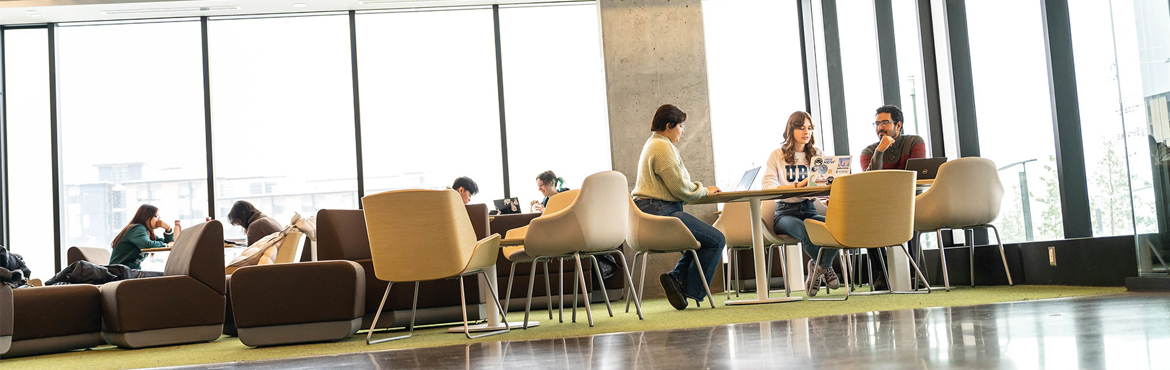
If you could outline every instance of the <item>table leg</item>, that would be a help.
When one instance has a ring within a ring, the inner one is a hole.
[[[750,219],[752,230],[752,246],[754,258],[754,265],[757,298],[749,300],[726,301],[726,304],[731,305],[775,303],[797,301],[803,300],[803,297],[780,297],[774,298],[768,297],[769,287],[769,273],[766,268],[765,253],[763,239],[763,232],[761,218],[760,206],[761,202],[759,198],[750,198]]]
[[[494,264],[483,271],[489,280],[488,286],[481,286],[481,290],[480,294],[483,300],[486,301],[486,323],[468,326],[468,330],[472,332],[493,331],[503,329],[506,327],[502,321],[499,312],[499,302],[490,298],[491,296],[486,289],[492,289],[498,292],[497,285],[497,271]],[[448,328],[449,333],[464,333],[462,326]],[[523,322],[509,322],[508,325],[512,328],[524,328]],[[528,327],[540,326],[538,321],[528,321]]]

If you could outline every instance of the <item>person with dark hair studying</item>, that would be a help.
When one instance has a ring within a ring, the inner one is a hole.
[[[140,265],[146,256],[140,251],[143,249],[167,247],[167,244],[174,241],[174,235],[171,225],[160,219],[158,207],[148,204],[142,204],[129,223],[121,231],[111,244],[112,251],[109,265],[120,264],[136,270],[142,269]],[[154,229],[161,228],[165,230],[161,238],[155,235]]]
[[[915,135],[903,135],[903,112],[895,105],[884,105],[877,109],[873,126],[879,141],[866,147],[861,154],[859,163],[863,171],[890,169],[904,170],[910,158],[926,158],[926,147],[922,137]],[[884,258],[884,254],[881,248],[867,249],[871,266],[884,266],[878,258]],[[888,290],[888,285],[883,277],[879,276],[874,279],[873,290]]]
[[[564,179],[560,177],[556,176],[552,170],[543,172],[536,177],[538,189],[544,197],[541,201],[534,200],[531,204],[534,212],[543,213],[550,197],[559,193],[570,190],[564,186]]]
[[[241,200],[235,202],[228,215],[228,219],[231,225],[244,227],[247,238],[247,242],[249,246],[268,235],[281,231],[283,228],[281,224],[273,218],[262,213],[253,205],[249,202]]]
[[[687,298],[700,301],[706,297],[704,285],[710,284],[720,261],[725,243],[725,236],[712,226],[683,211],[683,204],[697,201],[711,194],[719,193],[720,189],[714,186],[704,187],[701,183],[692,181],[676,145],[683,135],[687,114],[674,105],[666,104],[658,108],[653,118],[651,129],[653,133],[646,142],[640,156],[636,182],[632,195],[635,203],[639,209],[647,214],[679,218],[700,244],[700,248],[697,252],[702,266],[708,266],[701,275],[692,254],[684,253],[673,270],[660,276],[660,280],[669,302],[675,309],[682,310],[688,306]]]
[[[470,197],[480,192],[478,186],[470,177],[463,176],[456,179],[450,188],[457,191],[462,198],[464,204],[468,204],[470,201]]]

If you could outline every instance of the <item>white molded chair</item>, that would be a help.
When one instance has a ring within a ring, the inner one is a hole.
[[[411,337],[413,333],[419,281],[453,278],[459,279],[465,335],[470,339],[507,332],[510,328],[505,320],[505,329],[472,336],[468,328],[465,291],[462,277],[477,274],[482,276],[489,292],[497,302],[495,286],[483,270],[495,265],[499,250],[500,235],[494,234],[478,241],[460,195],[452,189],[442,190],[398,190],[369,195],[362,198],[366,225],[369,235],[372,262],[377,279],[389,282],[366,339],[367,344],[377,343]],[[411,321],[406,335],[372,341],[371,338],[394,282],[416,282]],[[499,307],[501,317],[506,317],[504,309]]]
[[[531,220],[525,235],[524,250],[534,260],[530,276],[535,274],[536,264],[554,258],[575,258],[577,277],[575,284],[579,284],[585,299],[586,312],[590,326],[594,325],[585,278],[581,261],[582,256],[606,254],[616,254],[632,290],[632,278],[620,248],[626,236],[628,228],[629,197],[626,177],[618,171],[608,171],[591,175],[584,180],[577,196],[569,206],[558,212]],[[534,280],[530,279],[528,299],[525,312],[525,328],[530,312]],[[612,309],[602,279],[598,279],[611,317]],[[640,301],[635,301],[640,320],[643,316],[640,307]]]
[[[642,269],[639,275],[638,290],[644,292],[644,282],[649,254],[674,253],[691,253],[698,269],[699,274],[705,277],[704,271],[696,251],[702,246],[693,236],[691,232],[680,219],[674,217],[646,214],[637,207],[631,198],[627,198],[629,202],[629,229],[626,238],[626,243],[636,252],[633,257],[634,271],[638,272],[639,260],[640,256]],[[708,297],[709,304],[714,308],[713,298],[708,285],[704,284],[704,288]],[[627,300],[626,313],[629,309],[630,294],[626,293]],[[701,307],[701,300],[697,303]],[[640,301],[641,295],[636,298]]]
[[[533,262],[534,258],[527,254],[523,245],[502,247],[504,257],[511,262],[506,299],[504,304],[505,310],[510,309],[510,300],[516,266],[518,263]],[[568,207],[575,199],[579,191],[577,188],[556,194],[549,199],[541,217],[550,216]],[[551,283],[549,278],[550,272],[547,259],[543,264],[545,280],[545,287],[548,304],[549,319],[552,319]],[[558,307],[559,315],[559,321],[563,323],[563,259],[558,259],[561,268],[558,274],[560,298],[561,303]],[[528,225],[507,231],[505,239],[524,239],[527,232]],[[574,297],[576,297],[576,289],[574,289]]]
[[[945,289],[949,292],[950,286],[941,234],[945,230],[963,230],[966,234],[966,246],[961,246],[969,249],[971,258],[970,264],[971,286],[974,286],[974,229],[990,229],[994,232],[1009,285],[1013,285],[1004,250],[997,228],[989,223],[999,216],[1003,190],[994,162],[985,158],[968,157],[953,160],[940,165],[935,181],[929,189],[916,197],[914,229],[918,233],[935,232],[940,250]],[[921,254],[920,247],[917,254]]]
[[[808,219],[804,221],[810,240],[823,248],[815,258],[819,262],[824,248],[842,249],[842,258],[848,258],[849,251],[865,248],[881,248],[897,246],[906,251],[904,244],[913,238],[913,229],[916,173],[910,171],[892,170],[880,170],[840,177],[834,181],[830,195],[832,200],[824,222]],[[842,263],[845,288],[845,298],[809,298],[809,300],[847,300],[850,294],[849,279],[849,263]],[[915,262],[909,261],[920,278],[925,279]]]
[[[723,209],[713,226],[724,234],[730,259],[727,271],[728,289],[727,294],[730,299],[730,285],[733,280],[736,285],[736,296],[739,296],[741,280],[738,275],[739,269],[738,251],[752,249],[752,230],[749,222],[750,214],[750,202],[725,203]],[[761,201],[761,226],[764,231],[763,236],[767,249],[768,279],[771,275],[771,253],[774,248],[779,248],[783,275],[787,278],[788,272],[786,258],[788,245],[797,245],[799,241],[785,234],[778,234],[774,232],[772,221],[778,201],[772,200]],[[792,289],[785,283],[785,292],[789,297]]]

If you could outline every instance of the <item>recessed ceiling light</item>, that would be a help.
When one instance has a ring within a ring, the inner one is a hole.
[[[110,10],[101,12],[106,15],[146,14],[168,13],[185,12],[219,11],[228,10],[239,10],[240,6],[211,6],[207,7],[186,7],[166,8],[144,9]]]
[[[294,7],[303,7],[308,6],[304,3],[295,3],[291,5]]]

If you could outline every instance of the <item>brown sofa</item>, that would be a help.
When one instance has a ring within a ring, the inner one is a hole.
[[[13,300],[11,288],[4,284],[0,284],[0,357],[7,353],[11,345],[13,328]]]
[[[337,260],[354,261],[364,269],[366,287],[364,313],[361,328],[368,328],[372,322],[388,283],[377,279],[374,272],[363,210],[323,209],[317,213],[318,261]],[[421,282],[419,286],[418,307],[416,325],[457,322],[463,321],[458,291],[460,283],[453,279],[440,280]],[[415,284],[395,284],[391,290],[378,328],[401,327],[408,325]],[[480,282],[477,276],[464,277],[465,293],[468,300],[468,318],[472,320],[486,317],[486,306],[479,292]],[[477,238],[481,239],[488,236],[488,223],[487,206],[483,204],[472,204],[467,207]],[[437,294],[429,294],[429,292],[445,292]]]
[[[95,347],[105,343],[102,337],[102,305],[99,287],[91,285],[64,285],[16,289],[9,291],[11,295],[11,346],[3,357],[17,357],[59,352]]]
[[[508,311],[523,311],[525,307],[531,270],[531,263],[517,263],[511,292],[507,292],[509,275],[512,264],[503,254],[502,250],[497,259],[497,277],[498,293],[501,300],[511,297]],[[552,286],[553,304],[558,305],[560,286],[557,281],[558,277],[562,279],[564,290],[569,296],[565,298],[567,305],[571,305],[571,296],[573,291],[575,263],[570,260],[563,264],[564,272],[562,276],[559,264],[555,261],[548,263],[551,274],[547,279]],[[528,225],[530,221],[542,214],[536,213],[497,215],[490,220],[490,233],[504,235],[510,230]],[[543,264],[536,269],[532,307],[536,309],[547,309],[545,282],[545,273]],[[614,275],[604,281],[611,301],[621,300],[625,281],[619,265]],[[592,264],[587,262],[583,267],[588,288],[593,302],[602,302],[604,298],[600,291],[595,285]]]
[[[213,220],[184,230],[179,236],[170,254],[162,277],[118,281],[101,286],[102,313],[105,325],[104,336],[107,342],[126,348],[136,348],[198,342],[215,340],[220,336],[225,317],[226,287],[223,269],[223,228],[221,222]]]
[[[351,261],[319,261],[311,262],[250,266],[237,270],[230,279],[231,304],[239,337],[242,343],[249,346],[262,346],[327,341],[343,339],[357,332],[365,312],[366,294],[365,271],[359,264]]]

